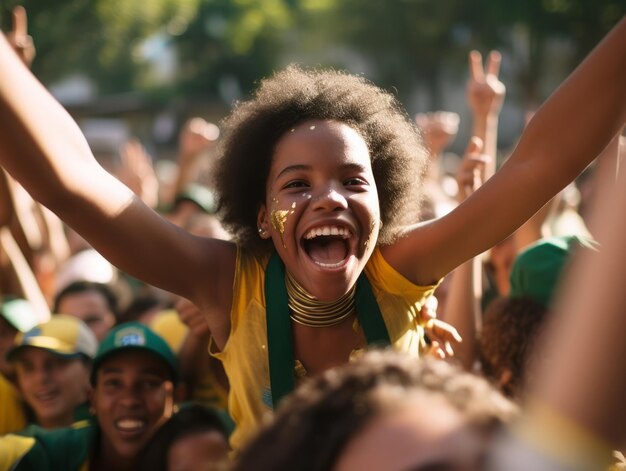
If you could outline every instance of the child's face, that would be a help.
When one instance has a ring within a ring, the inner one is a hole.
[[[266,201],[259,211],[258,223],[263,236],[272,238],[275,247],[292,276],[319,300],[331,301],[344,294],[354,284],[374,249],[380,226],[380,212],[377,190],[372,171],[369,151],[363,138],[351,127],[343,123],[328,121],[312,120],[300,124],[283,135],[277,143],[266,186]]]

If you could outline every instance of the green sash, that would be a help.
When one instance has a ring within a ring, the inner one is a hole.
[[[275,409],[282,398],[293,390],[295,386],[293,343],[291,322],[289,312],[287,292],[285,285],[285,266],[275,251],[270,258],[265,275],[266,316],[270,382],[273,408]],[[361,273],[357,281],[355,300],[357,316],[365,335],[368,345],[374,345],[385,346],[390,344],[389,336],[385,324],[365,273]]]

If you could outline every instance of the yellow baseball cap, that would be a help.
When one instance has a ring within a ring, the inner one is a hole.
[[[99,344],[93,333],[83,321],[73,316],[57,314],[52,316],[48,322],[40,324],[25,332],[17,335],[14,347],[8,352],[7,357],[10,361],[15,359],[15,355],[27,347],[41,348],[55,354],[67,357],[82,356],[93,359]]]

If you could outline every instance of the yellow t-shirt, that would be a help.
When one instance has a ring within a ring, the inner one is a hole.
[[[24,428],[27,424],[22,402],[18,393],[14,386],[0,373],[0,435],[18,431]]]
[[[266,307],[264,291],[265,273],[268,258],[260,259],[239,248],[237,255],[235,279],[233,289],[233,303],[231,313],[231,331],[227,343],[222,351],[214,354],[223,364],[230,382],[229,413],[237,425],[231,437],[231,445],[235,450],[239,449],[257,428],[265,414],[272,411],[269,369],[267,350]],[[365,268],[366,273],[387,328],[392,345],[399,350],[418,354],[423,342],[423,329],[419,324],[419,313],[423,300],[432,293],[437,286],[416,286],[393,269],[384,259],[377,247]]]

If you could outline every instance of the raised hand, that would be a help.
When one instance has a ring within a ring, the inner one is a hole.
[[[458,132],[460,118],[458,114],[453,112],[438,111],[430,113],[418,113],[415,118],[416,123],[422,131],[425,144],[430,152],[431,156],[435,157],[441,153],[454,139]]]
[[[189,120],[182,129],[179,138],[179,161],[184,160],[192,159],[198,155],[203,151],[213,146],[220,134],[219,128],[215,124],[210,123],[199,117],[196,117]]]
[[[486,68],[483,68],[483,62],[481,54],[478,51],[474,50],[469,53],[469,79],[467,83],[466,91],[467,101],[475,117],[479,116],[498,115],[505,96],[506,87],[498,78],[501,61],[501,56],[499,52],[495,51],[491,51],[487,59]]]
[[[209,339],[211,332],[205,316],[196,305],[186,299],[182,298],[176,303],[176,310],[180,319],[189,329],[190,334],[199,339],[204,338]]]
[[[27,32],[27,19],[26,10],[21,6],[15,6],[12,12],[12,16],[13,20],[12,29],[7,35],[7,38],[10,44],[18,55],[29,68],[36,54],[34,43],[32,37]]]
[[[485,165],[491,161],[491,156],[482,153],[483,147],[483,143],[481,139],[477,137],[472,137],[461,162],[457,170],[456,177],[458,187],[457,200],[460,202],[464,201],[468,196],[481,186],[485,179]]]

